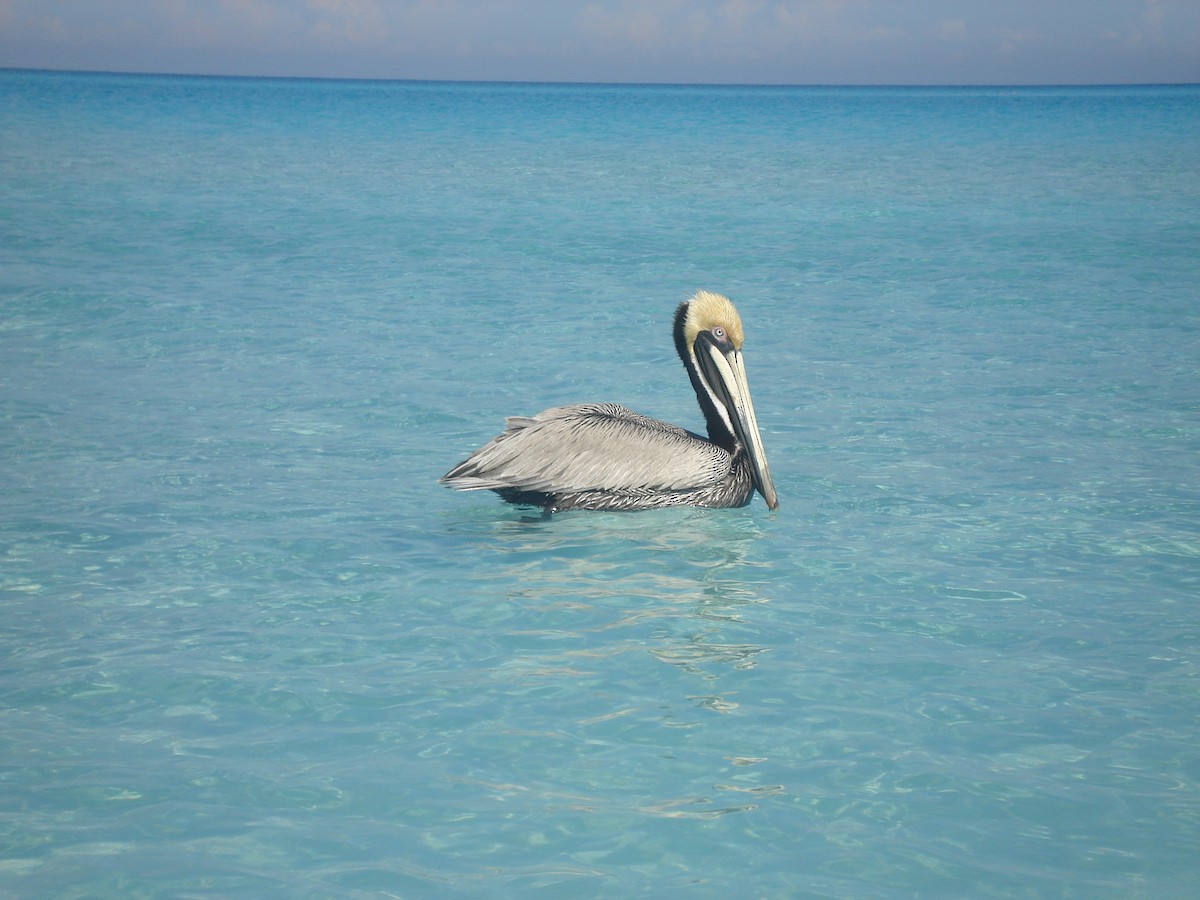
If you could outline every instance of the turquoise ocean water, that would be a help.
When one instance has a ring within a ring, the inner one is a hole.
[[[17,897],[634,896],[759,897],[1191,897],[1200,884],[1200,88],[830,89],[497,85],[132,77],[7,71],[0,77],[0,895]],[[538,517],[482,494],[451,493],[435,480],[515,415],[582,400],[614,401],[694,429],[703,424],[669,336],[673,308],[698,287],[729,293],[746,320],[746,361],[782,507]]]

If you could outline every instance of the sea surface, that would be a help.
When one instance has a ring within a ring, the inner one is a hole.
[[[853,89],[536,85],[221,79],[0,71],[0,897],[985,897],[1192,898],[1200,885],[1200,87]],[[699,431],[704,424],[670,338],[673,309],[700,287],[731,295],[746,322],[745,359],[782,507],[540,515],[483,493],[453,493],[436,479],[517,416],[572,401],[613,401]]]

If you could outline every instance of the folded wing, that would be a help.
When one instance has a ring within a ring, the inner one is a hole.
[[[509,417],[506,430],[440,479],[445,483],[460,490],[515,490],[547,493],[602,491],[622,493],[699,490],[716,486],[729,476],[733,459],[727,451],[677,426],[637,414],[621,405],[592,403],[552,408],[531,417]]]

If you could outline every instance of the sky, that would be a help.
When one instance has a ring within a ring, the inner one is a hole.
[[[1200,82],[1200,2],[1194,0],[637,0],[0,0],[0,67],[232,75],[476,80],[782,84],[1059,84]]]

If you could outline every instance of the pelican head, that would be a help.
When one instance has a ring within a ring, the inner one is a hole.
[[[710,440],[725,447],[733,454],[743,451],[749,462],[753,483],[771,509],[777,509],[779,505],[758,428],[741,351],[744,335],[741,319],[733,303],[723,295],[706,291],[700,291],[676,310],[675,339],[678,352],[688,372],[707,421]]]

